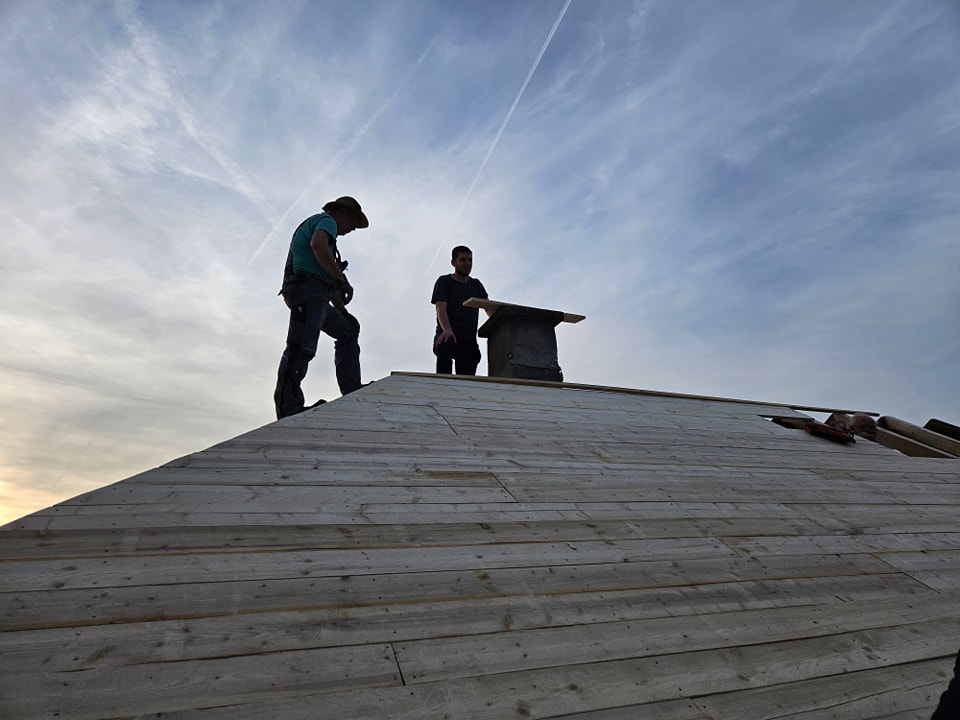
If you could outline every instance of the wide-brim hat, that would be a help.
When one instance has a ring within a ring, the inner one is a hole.
[[[368,228],[369,222],[360,205],[356,199],[350,196],[343,196],[333,201],[326,203],[323,207],[324,212],[333,209],[339,209],[344,210],[354,215],[357,228]]]

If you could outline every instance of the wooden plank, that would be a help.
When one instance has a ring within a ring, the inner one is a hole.
[[[142,473],[127,480],[124,484],[137,484],[171,486],[180,485],[230,485],[234,486],[257,485],[307,486],[322,485],[352,486],[356,485],[389,486],[493,486],[497,484],[496,475],[488,471],[445,469],[427,469],[416,472],[385,468],[363,469],[351,467],[316,470],[293,470],[241,469],[227,470],[166,467]]]
[[[527,452],[536,452],[536,448],[519,441],[540,439],[550,444],[555,452],[568,445],[578,453],[597,443],[607,445],[610,451],[635,452],[638,446],[649,445],[689,449],[714,446],[728,451],[724,454],[743,459],[742,448],[754,449],[754,456],[768,450],[781,448],[821,459],[854,458],[858,464],[871,454],[886,463],[896,456],[878,444],[865,442],[852,446],[843,446],[793,431],[785,430],[759,419],[755,421],[679,423],[675,420],[665,420],[657,425],[631,427],[629,423],[609,418],[596,424],[595,429],[579,420],[566,421],[545,409],[538,411],[539,419],[532,425],[533,416],[510,423],[500,408],[492,407],[488,416],[448,414],[446,422],[464,436],[459,443],[467,449],[503,452],[499,445],[511,442]],[[420,436],[411,436],[409,443],[398,439],[383,440],[377,443],[344,434],[314,446],[307,442],[266,433],[223,444],[189,457],[195,460],[216,460],[237,456],[247,461],[270,457],[320,461],[343,454],[353,457],[367,447],[375,454],[391,453],[401,457],[412,454],[442,457],[450,442],[424,442]]]
[[[785,484],[772,484],[762,487],[749,487],[741,483],[650,485],[628,488],[521,487],[504,484],[518,502],[527,503],[550,502],[586,503],[606,501],[611,502],[639,502],[644,500],[678,501],[708,500],[716,502],[739,502],[760,501],[772,503],[836,502],[843,503],[861,502],[882,504],[909,503],[923,499],[956,506],[960,501],[960,486],[950,486],[936,491],[907,484],[895,486],[872,487],[868,482],[836,487],[818,483],[798,488]]]
[[[809,518],[830,531],[857,534],[898,533],[919,533],[954,532],[957,528],[957,512],[955,507],[950,505],[906,504],[899,503],[887,505],[835,504],[812,503],[792,506],[799,514]]]
[[[547,383],[540,381],[517,379],[457,376],[456,382],[461,383],[475,382],[479,383],[490,382],[501,384],[509,384],[578,390],[602,393],[615,393],[627,395],[640,395],[645,396],[742,404],[757,408],[760,414],[773,407],[782,411],[775,414],[781,416],[789,416],[791,410],[806,412],[827,413],[838,412],[846,414],[862,413],[873,416],[879,416],[877,412],[854,409],[828,408],[784,403],[766,402],[690,394],[595,385],[587,385],[571,383]],[[394,371],[390,376],[423,377],[436,377],[427,373],[400,372]]]
[[[444,413],[460,407],[473,407],[472,400],[482,397],[489,403],[500,403],[504,409],[511,411],[530,406],[530,390],[542,390],[542,401],[536,403],[555,412],[574,409],[629,413],[642,406],[644,413],[666,415],[693,420],[711,417],[746,420],[748,412],[757,416],[773,414],[809,418],[781,404],[644,390],[554,383],[544,384],[536,381],[495,379],[477,377],[452,379],[449,394],[433,396],[438,400],[444,400]],[[430,399],[429,393],[425,396],[423,387],[413,383],[407,395],[411,399]],[[512,384],[523,386],[524,395],[516,400],[502,389]],[[549,394],[559,386],[565,389],[574,389],[577,393],[567,393],[559,397]],[[830,408],[806,408],[818,412],[831,412]],[[484,383],[488,384],[472,394],[470,389]],[[438,382],[433,375],[419,375],[422,379],[430,378]]]
[[[705,720],[702,711],[690,700],[678,700],[603,709],[562,715],[553,717],[561,717],[565,720],[636,720],[641,717],[645,720]]]
[[[951,640],[938,633],[911,638],[897,628],[741,648],[689,652],[655,657],[572,665],[411,685],[400,688],[377,688],[323,695],[323,709],[330,717],[345,718],[389,717],[393,720],[417,720],[427,717],[466,717],[479,720],[496,720],[508,717],[552,718],[616,707],[713,696],[757,687],[809,680],[876,668],[882,666],[928,661],[930,652],[937,656],[949,653]],[[212,709],[203,716],[210,720],[282,717],[292,720],[315,717],[318,697],[291,697],[238,707]],[[163,715],[166,720],[193,716],[188,713]]]
[[[927,534],[815,535],[778,537],[774,536],[758,537],[724,537],[724,543],[750,555],[761,556],[778,554],[787,555],[813,554],[874,553],[928,552],[946,550],[960,550],[960,532]]]
[[[408,642],[422,656],[425,639],[435,638],[438,651],[449,652],[452,647],[474,648],[488,656],[494,643],[510,636],[529,648],[534,639],[518,632],[551,628],[568,633],[597,626],[602,635],[609,634],[611,624],[642,621],[640,635],[629,633],[635,649],[647,652],[653,640],[667,632],[667,628],[690,617],[707,642],[706,619],[729,635],[728,626],[736,629],[755,610],[758,624],[783,618],[808,636],[825,634],[836,629],[868,628],[903,610],[903,598],[880,598],[885,587],[862,578],[851,578],[846,599],[838,598],[836,584],[783,582],[701,586],[625,592],[505,597],[443,602],[410,603],[347,609],[295,610],[147,622],[132,622],[101,626],[82,626],[4,632],[0,673],[30,673],[39,670],[65,672],[112,666],[222,657],[227,642],[232,656],[366,644]],[[911,596],[912,621],[954,616],[958,596],[929,592]],[[687,631],[676,632],[676,641],[682,643]]]
[[[960,468],[952,467],[953,463],[943,463],[939,471],[929,468],[906,470],[902,469],[870,470],[862,470],[855,468],[839,470],[819,470],[815,473],[823,478],[831,480],[860,480],[876,482],[900,482],[904,481],[918,483],[957,483],[960,479]]]
[[[902,665],[895,665],[798,682],[751,689],[697,699],[696,704],[709,717],[743,720],[769,720],[774,717],[795,720],[896,717],[895,713],[905,712],[904,718],[929,718],[952,673],[952,666],[948,659],[935,659]]]
[[[920,582],[869,554],[818,557],[702,558],[678,562],[674,560],[578,565],[516,567],[446,571],[283,578],[199,582],[196,575],[186,583],[157,586],[128,584],[114,587],[56,588],[0,592],[0,631],[35,628],[198,617],[298,609],[347,608],[415,602],[536,595],[560,595],[585,592],[636,591],[716,584],[761,583],[827,583],[839,597],[863,582],[883,588],[881,595],[912,595],[926,590]]]
[[[920,427],[892,416],[882,416],[878,422],[881,427],[918,442],[942,451],[954,457],[960,456],[960,441],[951,437],[937,433],[932,430]]]
[[[786,534],[813,535],[824,532],[823,528],[812,521],[783,520],[774,518],[749,518],[739,519],[725,518],[691,518],[663,520],[634,520],[637,511],[604,504],[603,509],[595,509],[591,506],[581,506],[576,514],[577,518],[583,517],[592,525],[614,522],[628,522],[634,538],[674,538],[713,537],[720,538],[727,542],[727,537],[754,536],[758,537],[777,536]],[[406,523],[416,527],[410,520],[410,514],[389,508],[367,508],[364,513],[377,524],[394,523]],[[443,527],[444,523],[456,519],[444,517],[444,513],[437,512],[429,514],[422,514],[416,519],[421,525]],[[467,514],[467,517],[488,517],[487,525],[494,527],[499,520],[494,513]],[[556,532],[554,539],[576,543],[579,539],[566,532]],[[552,525],[556,520],[537,521],[536,525]],[[616,535],[610,535],[607,540],[621,539]],[[465,517],[458,508],[456,517]],[[570,521],[563,524],[574,524],[579,521]]]
[[[349,465],[357,469],[368,468],[372,470],[380,470],[394,467],[401,472],[416,472],[426,470],[452,469],[458,471],[496,471],[500,469],[511,469],[521,466],[518,462],[489,456],[485,457],[435,458],[412,455],[407,457],[363,456],[359,454],[346,453],[315,458],[303,458],[287,457],[252,459],[238,457],[232,458],[188,457],[164,467],[181,467],[193,469],[210,469],[233,470],[253,469],[272,470],[283,468],[294,470],[318,470],[337,469]],[[555,464],[559,467],[589,466],[563,461],[558,459]]]
[[[906,570],[918,570],[940,568],[960,569],[960,551],[949,547],[948,549],[901,552],[886,558],[887,562]]]
[[[0,676],[0,693],[5,711],[14,717],[70,717],[79,720],[162,712],[182,708],[186,698],[189,707],[204,708],[249,701],[274,695],[279,687],[291,694],[324,693],[353,687],[402,685],[389,644],[255,655],[169,663],[154,663],[57,673],[5,673]]]
[[[582,521],[588,519],[599,521],[639,517],[670,517],[674,508],[680,508],[682,516],[694,518],[704,516],[696,507],[699,503],[662,499],[657,501],[527,503],[398,505],[377,503],[349,505],[337,510],[330,508],[298,508],[299,512],[214,512],[209,508],[182,509],[174,513],[142,512],[126,506],[115,506],[116,514],[78,515],[30,515],[11,524],[11,529],[45,532],[110,528],[115,531],[161,528],[173,524],[202,531],[205,527],[248,527],[272,530],[279,526],[350,526],[374,524],[436,524],[520,522]],[[889,533],[950,532],[956,531],[956,510],[953,504],[923,505],[879,502],[862,506],[846,502],[797,504],[790,507],[784,503],[751,503],[715,501],[699,504],[711,508],[752,506],[772,509],[777,517],[804,516],[826,529],[870,534]],[[707,511],[707,517],[724,518],[727,512]]]
[[[515,469],[508,471],[498,471],[495,476],[503,485],[518,488],[560,488],[583,489],[598,488],[607,489],[666,486],[688,484],[701,486],[746,481],[751,484],[762,485],[802,484],[823,485],[829,484],[821,475],[806,470],[753,468],[749,469],[709,466],[692,466],[636,464],[626,467],[605,467],[599,472],[588,472],[583,469],[573,471],[545,468],[540,473],[519,472]],[[833,484],[854,484],[849,479],[839,482],[829,481]]]
[[[703,503],[681,510],[687,517],[638,517],[635,509],[628,518],[611,518],[596,522],[584,520],[549,520],[534,524],[501,518],[496,523],[464,522],[436,523],[431,522],[389,523],[343,526],[334,525],[290,526],[284,528],[246,525],[196,528],[174,527],[142,527],[120,528],[105,536],[100,530],[60,530],[11,532],[0,545],[0,560],[54,559],[146,554],[191,554],[199,552],[236,552],[270,550],[305,550],[315,548],[377,548],[411,546],[481,546],[494,543],[603,541],[648,538],[723,536],[818,535],[823,533],[823,527],[782,506],[724,507]],[[649,503],[652,514],[660,504]],[[679,505],[673,504],[673,514]]]
[[[344,486],[335,484],[299,485],[172,485],[122,484],[100,489],[63,502],[42,513],[65,514],[94,511],[99,505],[111,511],[117,506],[147,506],[157,512],[210,505],[224,512],[241,512],[245,510],[278,512],[331,505],[355,505],[373,502],[422,503],[454,503],[458,502],[501,503],[516,502],[495,480],[484,480],[478,485],[427,485],[423,486],[369,485]]]
[[[502,307],[527,307],[489,299],[470,297],[462,303],[464,307],[483,309],[492,313]],[[573,323],[577,323],[585,319],[586,316],[559,311],[555,311],[547,310],[547,312],[562,312],[564,322]]]
[[[875,441],[890,448],[897,450],[910,457],[951,458],[956,458],[949,453],[921,442],[903,436],[878,426],[876,433]]]
[[[445,413],[446,429],[471,429],[468,436],[457,436],[461,444],[480,444],[483,439],[515,436],[544,439],[559,443],[573,442],[579,444],[600,440],[611,442],[680,442],[691,445],[720,440],[728,447],[745,442],[766,442],[788,448],[805,447],[809,439],[795,432],[781,432],[774,426],[761,420],[754,422],[717,421],[693,423],[676,417],[650,418],[643,424],[608,417],[558,418],[544,419],[542,415],[550,410],[531,412],[529,418],[521,418],[493,407],[482,411]],[[325,435],[324,442],[314,445],[319,449],[355,444],[429,446],[433,448],[449,446],[450,439],[436,439],[428,432],[382,433],[355,431],[332,431],[310,427],[296,430],[288,428],[283,434],[276,429],[243,437],[210,449],[215,452],[234,450],[257,451],[261,448],[311,446],[313,435]],[[843,446],[833,444],[822,447],[825,452],[843,452]],[[571,434],[572,427],[579,431]]]
[[[731,556],[731,549],[714,538],[681,538],[667,540],[655,539],[604,541],[529,543],[460,546],[339,549],[214,553],[183,555],[171,554],[124,556],[91,559],[74,557],[69,563],[58,560],[7,561],[4,565],[4,593],[43,589],[142,586],[203,582],[211,583],[240,580],[308,577],[372,575],[408,572],[430,572],[452,570],[634,562],[669,559],[673,561]]]
[[[831,606],[826,611],[819,607],[796,607],[626,621],[577,626],[523,630],[478,636],[438,638],[398,643],[395,648],[398,663],[407,684],[550,667],[743,646],[765,644],[865,630],[884,631],[902,618],[903,600],[898,598],[878,603],[851,603]],[[956,618],[957,596],[950,596],[949,600],[941,600],[929,614],[914,606],[912,622],[899,629],[929,636],[941,632],[956,635],[960,632],[960,619]]]
[[[54,530],[94,530],[105,527],[115,530],[150,527],[165,527],[174,524],[181,527],[193,529],[222,526],[259,526],[340,525],[367,524],[371,521],[361,513],[361,506],[352,507],[304,509],[300,512],[243,512],[215,513],[205,508],[197,508],[189,511],[181,508],[174,512],[156,512],[124,506],[117,506],[117,514],[98,513],[94,514],[72,515],[47,514],[42,511],[20,519],[11,524],[11,529],[46,532]],[[582,513],[576,513],[577,518],[583,518]]]
[[[960,427],[944,421],[932,418],[924,424],[924,428],[940,434],[954,439],[960,441]]]

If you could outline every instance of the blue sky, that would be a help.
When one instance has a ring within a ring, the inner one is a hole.
[[[359,198],[372,224],[340,242],[356,292],[352,310],[360,320],[364,381],[398,370],[433,371],[431,283],[448,269],[449,248],[463,242],[475,251],[474,271],[495,299],[585,314],[586,322],[558,327],[561,366],[571,382],[869,410],[921,423],[932,417],[960,424],[960,73],[960,6],[951,0],[639,1],[616,0],[267,2],[13,2],[0,4],[0,269],[0,523],[272,422],[272,390],[286,329],[286,310],[277,294],[290,235],[301,220],[341,193]],[[309,398],[337,396],[330,343],[323,343],[304,386]]]

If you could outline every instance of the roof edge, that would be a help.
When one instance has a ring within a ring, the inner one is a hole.
[[[722,397],[619,387],[512,378],[454,375],[446,375],[409,371],[392,371],[391,375],[429,378],[434,377],[450,378],[470,382],[492,383],[550,387],[565,389],[587,390],[649,396],[736,403],[775,408],[788,408],[793,410],[826,413],[840,413],[849,414],[860,413],[878,417],[880,413],[872,411],[844,409],[835,407],[819,407],[785,403],[779,403]]]

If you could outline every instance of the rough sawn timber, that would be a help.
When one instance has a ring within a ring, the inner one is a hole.
[[[960,635],[960,460],[908,457],[866,440],[845,447],[771,422],[768,417],[806,417],[791,406],[608,388],[397,373],[348,396],[23,518],[0,530],[0,718],[348,718],[762,720],[776,718],[928,718],[949,678]]]

